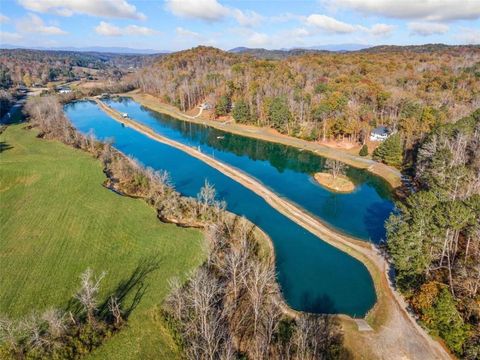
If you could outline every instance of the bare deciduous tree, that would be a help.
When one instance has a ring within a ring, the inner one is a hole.
[[[98,301],[97,297],[99,292],[100,284],[106,273],[102,272],[97,278],[89,267],[85,272],[81,274],[81,286],[79,290],[75,296],[83,307],[88,319],[88,323],[92,324],[95,320],[95,313]]]
[[[115,322],[115,326],[119,326],[123,323],[122,313],[121,309],[120,304],[117,298],[113,296],[112,295],[109,299],[108,306],[109,310],[113,317]]]
[[[344,174],[345,170],[345,164],[339,161],[330,159],[325,160],[325,170],[332,175],[334,179],[339,175],[340,175]]]

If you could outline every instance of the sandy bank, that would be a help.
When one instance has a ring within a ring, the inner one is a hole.
[[[334,192],[341,193],[349,193],[355,191],[355,186],[353,182],[347,177],[343,175],[337,175],[337,177],[333,177],[330,173],[319,172],[314,174],[314,178],[317,183],[326,188]]]

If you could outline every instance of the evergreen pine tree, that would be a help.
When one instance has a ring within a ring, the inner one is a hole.
[[[218,101],[215,108],[215,112],[216,116],[223,116],[227,115],[230,109],[230,100],[227,96],[223,95],[225,96],[221,96]]]
[[[292,120],[292,115],[284,98],[276,97],[272,101],[269,107],[268,115],[271,122],[274,128],[283,133],[285,133],[287,129],[288,125]]]
[[[242,123],[248,123],[248,120],[249,122],[251,116],[249,107],[247,103],[243,100],[238,100],[240,101],[236,102],[232,112],[233,117],[237,122]]]
[[[359,155],[363,157],[368,155],[368,147],[365,143],[360,150],[359,153]]]
[[[403,159],[403,154],[402,156],[403,149],[401,139],[398,133],[389,137],[378,147],[374,150],[373,155],[373,159],[380,161],[388,165],[399,167],[401,166]]]

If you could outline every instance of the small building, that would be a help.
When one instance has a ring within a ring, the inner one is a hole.
[[[124,118],[128,118],[128,114],[127,113],[123,113],[122,116]]]
[[[370,136],[370,140],[373,141],[383,141],[387,139],[391,134],[391,132],[388,128],[383,126],[379,126],[371,131]]]
[[[200,106],[201,109],[205,110],[209,110],[213,108],[212,105],[207,102],[203,103]]]
[[[57,91],[61,94],[65,94],[73,92],[72,91],[69,86],[59,86],[58,88],[57,86]]]

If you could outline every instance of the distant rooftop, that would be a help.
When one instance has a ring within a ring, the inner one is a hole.
[[[390,132],[388,128],[384,126],[380,126],[378,127],[377,127],[371,131],[372,134],[381,135],[388,135]]]

